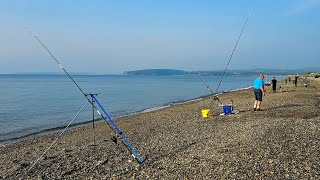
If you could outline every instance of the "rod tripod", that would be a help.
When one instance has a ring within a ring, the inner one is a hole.
[[[93,105],[95,101],[94,100],[93,96],[97,96],[101,93],[94,93],[96,94],[90,93],[85,93],[85,96],[89,96],[91,97],[92,107],[92,119],[93,135],[93,146],[96,146],[95,139],[95,111],[94,113],[95,109],[94,105]]]
[[[115,134],[120,136],[121,137],[121,141],[122,143],[132,155],[135,159],[140,165],[144,165],[146,160],[146,158],[144,159],[143,160],[137,151],[131,144],[127,138],[120,129],[111,117],[99,102],[96,97],[99,94],[86,93],[84,92],[75,80],[66,70],[56,58],[50,51],[36,35],[33,35],[34,37],[41,45],[50,55],[52,58],[66,74],[81,92],[82,96],[83,94],[88,103],[92,105],[93,113],[96,109],[97,112]],[[93,115],[93,129],[94,127],[94,112]],[[100,109],[103,113],[102,113],[98,110]],[[94,138],[94,145],[95,143],[95,136]],[[95,106],[95,102],[97,105],[99,106]],[[91,99],[88,97],[89,95]],[[31,170],[32,166],[30,169]]]

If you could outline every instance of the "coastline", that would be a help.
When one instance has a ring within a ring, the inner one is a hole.
[[[301,80],[297,88],[292,84],[285,84],[286,93],[269,93],[272,87],[267,87],[267,94],[264,98],[261,112],[252,112],[253,94],[251,89],[225,93],[220,96],[221,102],[226,102],[230,99],[234,99],[235,107],[240,113],[228,116],[218,116],[222,109],[216,108],[212,109],[212,116],[206,120],[201,117],[200,110],[210,104],[211,97],[172,106],[158,110],[118,118],[116,122],[142,157],[149,156],[146,166],[140,167],[132,158],[127,150],[120,144],[115,144],[109,139],[115,134],[103,123],[97,123],[96,130],[96,146],[93,146],[92,127],[86,126],[71,129],[65,133],[46,155],[39,162],[31,172],[27,173],[28,169],[56,137],[57,133],[32,138],[8,145],[0,148],[0,162],[5,165],[0,168],[0,178],[9,179],[36,179],[51,178],[72,179],[79,178],[108,179],[112,178],[167,179],[188,178],[230,179],[234,178],[241,179],[265,178],[270,179],[296,178],[301,179],[319,178],[320,166],[320,155],[318,150],[320,143],[320,116],[320,81],[314,80],[309,87],[304,87]]]
[[[170,102],[160,106],[152,107],[143,109],[136,112],[129,113],[127,114],[121,115],[118,117],[113,117],[115,121],[116,121],[121,118],[134,115],[138,115],[144,113],[160,110],[166,108],[177,105],[181,105],[187,103],[196,101],[200,101],[203,99],[210,97],[212,95],[206,95],[202,96],[190,99],[179,101]],[[64,129],[67,126],[57,126],[59,127],[55,127],[42,130],[41,131],[28,134],[18,137],[11,138],[5,139],[0,141],[0,146],[5,146],[9,144],[15,143],[20,141],[29,139],[35,137],[56,133]],[[71,129],[80,127],[85,126],[90,126],[91,123],[92,125],[92,120],[87,121],[71,124],[68,129],[71,130]],[[247,87],[239,88],[238,88],[220,92],[216,95],[221,95],[225,93],[234,92],[252,88],[252,86]],[[95,119],[95,123],[100,123],[104,121],[102,118]]]

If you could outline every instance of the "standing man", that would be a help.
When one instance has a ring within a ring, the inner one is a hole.
[[[295,75],[295,82],[294,80],[295,86],[297,86],[298,76],[299,78],[298,74],[296,77]]]
[[[254,111],[260,111],[260,107],[262,100],[262,95],[265,95],[264,84],[264,80],[263,82],[264,76],[263,74],[260,74],[259,78],[257,78],[254,82],[254,90],[255,98],[254,107]]]
[[[277,92],[276,91],[276,87],[277,81],[274,76],[272,80],[272,85],[273,93]]]

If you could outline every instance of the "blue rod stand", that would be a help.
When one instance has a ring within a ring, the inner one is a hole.
[[[123,142],[128,149],[132,154],[135,159],[137,160],[140,165],[144,165],[145,164],[145,160],[142,159],[139,154],[134,148],[126,137],[122,132],[120,129],[111,117],[107,112],[102,106],[94,95],[92,96],[95,101],[103,112],[107,117],[109,120],[109,122],[104,118],[107,122],[107,124],[111,123],[113,127],[116,131],[118,135],[120,135],[123,141]],[[97,109],[98,115],[99,113],[102,117],[102,115]]]
[[[96,94],[90,93],[86,93],[85,95],[86,97],[89,96],[91,97],[92,107],[92,120],[93,134],[93,146],[96,146],[95,141],[95,119],[94,112],[95,108],[94,105],[94,101],[93,96],[97,96],[101,93],[94,93]]]

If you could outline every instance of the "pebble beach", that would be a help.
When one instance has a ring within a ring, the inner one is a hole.
[[[59,132],[39,136],[35,136],[12,143],[0,146],[0,179],[320,179],[320,78],[300,78],[297,88],[291,83],[278,82],[288,91],[272,93],[271,87],[266,87],[267,92],[263,99],[261,111],[253,112],[254,93],[252,89],[224,93],[218,97],[222,103],[228,103],[233,100],[235,109],[240,113],[224,116],[219,116],[222,111],[217,100],[210,106],[213,97],[206,97],[195,101],[174,105],[158,110],[126,116],[116,119],[116,122],[135,148],[143,158],[147,158],[145,166],[139,165],[124,146],[120,143],[115,144],[111,139],[114,135],[113,131],[103,122],[97,123],[95,129],[95,144],[94,142],[92,124],[68,129],[29,172],[27,171],[32,165],[57,137]],[[202,118],[201,110],[210,107],[211,112],[210,118]]]

